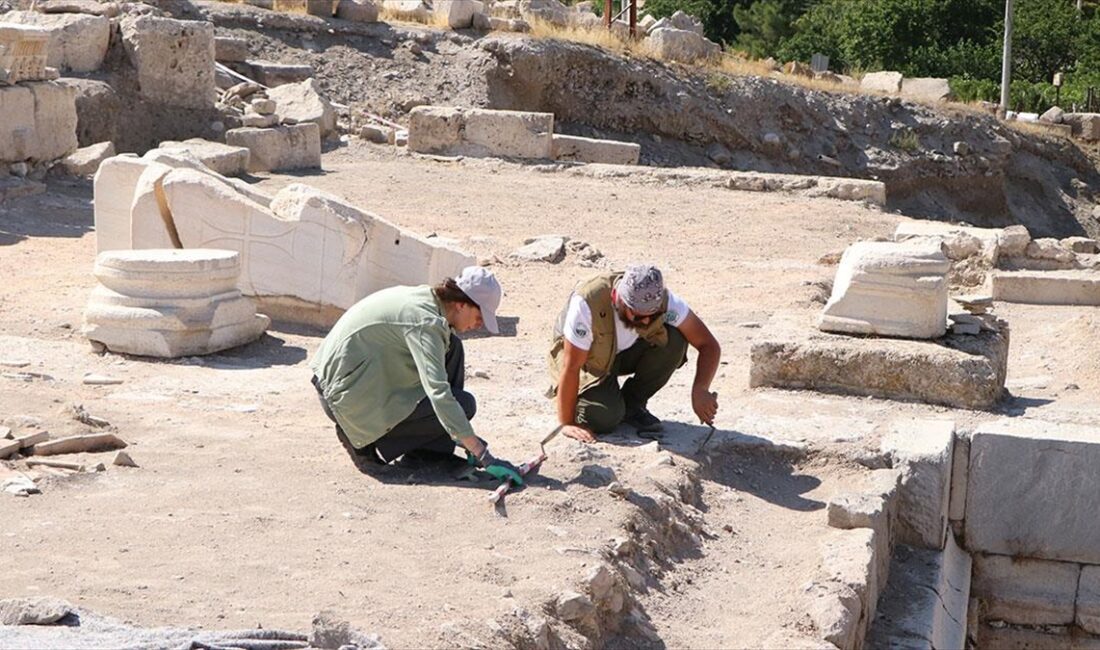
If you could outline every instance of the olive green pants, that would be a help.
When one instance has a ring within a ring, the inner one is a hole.
[[[576,421],[596,433],[607,433],[615,429],[632,410],[646,407],[649,399],[667,384],[673,373],[686,362],[687,342],[678,329],[665,325],[668,332],[668,343],[664,346],[654,346],[641,339],[629,348],[616,355],[609,375],[597,384],[582,391],[578,397]],[[633,375],[620,386],[618,376]]]

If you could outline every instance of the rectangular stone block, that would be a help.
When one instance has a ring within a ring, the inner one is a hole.
[[[1088,141],[1093,141],[1100,140],[1100,113],[1068,113],[1063,116],[1063,122],[1071,126],[1071,131],[1073,136]]]
[[[930,650],[949,650],[966,648],[972,565],[970,556],[957,545],[953,535],[949,535],[943,552],[898,545],[890,566],[890,579],[879,603],[879,611],[868,634],[866,648],[922,648]]]
[[[274,87],[289,83],[297,83],[313,77],[313,67],[307,64],[301,64],[279,63],[261,60],[250,59],[244,63],[249,70],[251,78],[268,87]]]
[[[1009,336],[1006,328],[999,332],[984,331],[977,335],[948,335],[935,341],[920,341],[878,338],[861,338],[810,331],[803,333],[788,333],[754,343],[751,349],[750,386],[755,387],[767,386],[882,397],[890,399],[909,400],[973,409],[987,409],[996,404],[1003,392],[1007,366]]]
[[[221,62],[245,62],[249,57],[249,48],[247,40],[243,38],[224,36],[215,36],[215,60]]]
[[[435,0],[432,5],[434,14],[447,24],[450,29],[463,29],[471,27],[474,14],[483,12],[484,4],[478,0]]]
[[[320,128],[315,122],[295,125],[284,125],[271,128],[257,128],[245,127],[229,130],[226,134],[226,141],[228,145],[247,148],[249,152],[249,171],[277,171],[321,167],[321,145]]]
[[[418,106],[409,113],[409,121],[408,150],[420,153],[443,153],[458,149],[463,143],[464,109],[452,107]]]
[[[49,32],[45,29],[24,25],[5,24],[0,26],[0,75],[9,85],[24,81],[45,80],[48,55]]]
[[[976,554],[974,558],[973,594],[982,602],[986,620],[998,620],[1021,625],[1068,625],[1074,622],[1075,602],[1081,566],[1075,563],[1055,562],[999,555]]]
[[[859,242],[848,247],[842,256],[836,275],[832,294],[821,315],[819,327],[824,331],[924,339],[942,337],[946,330],[948,289],[946,276],[951,265],[938,242],[917,241],[912,243]]]
[[[860,86],[863,91],[880,92],[890,94],[897,94],[901,91],[903,80],[903,76],[900,72],[886,71],[865,74],[861,80]]]
[[[956,435],[953,455],[949,506],[948,517],[949,521],[963,521],[965,514],[965,505],[968,477],[970,445],[970,440],[968,436]]]
[[[525,158],[537,158],[550,159],[552,154],[553,114],[516,111],[500,111],[481,109],[471,109],[466,112],[464,140],[473,150],[482,149],[485,155]]]
[[[848,647],[857,648],[862,647],[864,635],[875,615],[880,593],[888,581],[888,576],[879,574],[880,560],[876,555],[879,547],[875,539],[875,530],[864,528],[831,531],[821,542],[821,577],[817,582],[826,585],[833,585],[856,595],[859,600],[857,621]]]
[[[46,14],[35,11],[13,11],[0,15],[1,22],[33,26],[46,30],[49,40],[46,65],[63,71],[84,72],[93,72],[102,66],[108,48],[110,36],[110,20],[106,17],[75,13]]]
[[[158,148],[162,149],[186,151],[198,158],[202,163],[214,171],[224,176],[240,176],[248,172],[250,155],[249,149],[245,147],[231,146],[198,138],[193,138],[181,142],[171,141],[163,141]]]
[[[903,78],[901,86],[901,94],[906,97],[918,101],[932,103],[950,101],[954,97],[947,78]]]
[[[941,550],[946,539],[955,425],[953,421],[920,419],[895,422],[891,432],[885,436],[880,448],[893,459],[895,468],[900,468],[902,473],[899,491],[898,519],[899,523],[899,541],[910,546]]]
[[[1078,270],[1044,271],[995,271],[992,276],[992,291],[994,299],[1009,302],[1037,304],[1100,306],[1100,271],[1084,269]]]
[[[1100,566],[1087,565],[1082,567],[1075,604],[1075,623],[1088,633],[1100,635]]]
[[[125,154],[107,159],[101,164],[94,177],[93,192],[95,209],[94,214],[97,253],[110,250],[127,250],[131,248],[130,227],[130,210],[138,180],[149,164],[133,154]]]
[[[1093,504],[1100,502],[1100,429],[1085,426],[1016,418],[998,420],[980,425],[972,434],[965,520],[966,542],[969,550],[1006,555],[1072,562],[1100,564],[1100,527]]]
[[[122,20],[121,26],[123,42],[136,71],[141,96],[150,101],[172,106],[196,108],[212,108],[216,99],[214,27],[212,23],[203,21],[187,21],[147,16]]]
[[[75,89],[62,83],[41,81],[22,83],[16,86],[0,86],[0,115],[5,116],[0,122],[0,162],[45,161],[58,160],[77,149]]]
[[[634,143],[594,139],[572,136],[553,134],[552,139],[553,150],[552,157],[556,160],[563,160],[590,163],[623,164],[633,165],[638,163],[641,149],[640,145]]]

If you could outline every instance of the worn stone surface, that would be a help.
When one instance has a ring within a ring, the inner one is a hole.
[[[52,161],[63,157],[77,149],[76,125],[75,89],[60,82],[53,81],[24,82],[15,86],[0,86],[0,114],[6,118],[0,121],[0,162],[41,161]]]
[[[845,610],[851,610],[852,602],[845,602],[844,594],[855,594],[858,600],[858,609],[851,613],[856,622],[855,629],[844,635],[852,637],[846,641],[851,645],[838,645],[842,648],[847,647],[860,648],[869,623],[874,617],[880,591],[885,586],[888,576],[880,573],[880,568],[888,567],[888,560],[881,562],[877,555],[880,548],[875,539],[877,534],[873,529],[859,528],[855,529],[831,531],[821,542],[821,575],[815,584],[825,586],[825,591],[835,596],[827,600],[840,601]],[[843,629],[850,620],[841,613],[838,628]]]
[[[313,77],[313,69],[311,65],[305,64],[277,63],[263,60],[251,59],[245,62],[250,72],[249,77],[266,86],[273,88],[284,84],[301,82]]]
[[[946,275],[950,265],[938,244],[923,242],[910,243],[860,242],[849,247],[843,254],[834,282],[833,292],[822,313],[819,326],[824,331],[918,338],[938,338],[944,334],[946,327],[948,289]]]
[[[114,144],[110,142],[104,142],[79,149],[63,159],[62,164],[68,173],[77,176],[87,176],[95,174],[102,162],[115,154]]]
[[[993,228],[979,228],[932,221],[908,221],[898,224],[894,234],[894,241],[900,242],[918,240],[943,242],[945,253],[949,259],[960,260],[979,255],[992,264],[996,263],[1000,254],[1000,247],[1005,230]]]
[[[363,126],[360,133],[360,138],[379,144],[394,144],[395,140],[395,132],[393,128],[385,126],[367,124]]]
[[[322,140],[334,134],[336,126],[336,113],[331,103],[321,95],[321,90],[315,79],[311,78],[299,83],[288,83],[267,90],[268,97],[276,102],[276,113],[284,120],[288,119],[298,124],[313,122],[319,126]]]
[[[249,163],[249,171],[278,171],[308,168],[321,168],[321,142],[320,127],[312,122],[307,124],[287,125],[264,129],[245,127],[226,131],[226,141],[228,145],[247,148],[250,152]]]
[[[566,254],[565,249],[566,239],[559,236],[547,236],[536,238],[509,255],[513,258],[521,261],[538,262],[547,262],[553,264],[559,263],[564,259]]]
[[[956,434],[955,440],[951,472],[951,482],[948,513],[948,521],[962,521],[965,515],[965,506],[969,469],[970,439],[968,435],[960,435]]]
[[[215,60],[221,62],[244,62],[249,58],[250,54],[248,42],[245,38],[226,36],[215,36]]]
[[[1081,139],[1088,141],[1093,141],[1100,140],[1100,113],[1068,113],[1063,116],[1063,122],[1070,125],[1072,135]]]
[[[123,42],[137,73],[141,96],[150,101],[173,106],[197,108],[212,108],[216,97],[214,73],[215,67],[215,41],[213,24],[205,21],[187,21],[147,16],[122,20],[121,27]]]
[[[864,75],[860,82],[861,89],[865,91],[880,92],[890,94],[897,94],[901,92],[903,81],[903,76],[900,72],[886,71],[870,73]]]
[[[640,156],[641,148],[639,144],[607,140],[603,140],[555,134],[552,137],[552,157],[556,160],[564,160],[591,163],[624,164],[632,165],[637,164]]]
[[[1100,564],[1100,528],[1090,504],[1100,499],[1100,476],[1094,471],[1100,461],[1100,429],[1086,426],[1016,418],[998,420],[980,425],[972,433],[965,524],[967,548],[972,551],[1072,562]]]
[[[0,15],[0,21],[37,27],[48,30],[49,40],[46,65],[63,71],[82,72],[93,72],[102,66],[108,48],[110,35],[110,22],[107,17],[73,13],[46,14],[35,11],[13,11]]]
[[[595,607],[588,597],[571,591],[566,591],[558,597],[555,604],[555,608],[559,617],[564,621],[572,621],[581,620],[595,615]]]
[[[1084,630],[1092,634],[1100,635],[1100,566],[1092,565],[1082,566],[1075,602],[1075,623]]]
[[[954,96],[950,88],[949,80],[945,78],[903,78],[900,91],[903,96],[918,101],[933,103],[938,103],[951,100]]]
[[[685,63],[689,63],[715,56],[721,51],[721,47],[697,32],[673,27],[663,27],[655,25],[647,34],[645,42],[661,59]]]
[[[894,459],[894,465],[902,470],[899,492],[899,542],[913,546],[938,550],[943,548],[947,528],[955,426],[953,421],[920,419],[895,421],[890,433],[882,439],[881,450]]]
[[[891,562],[889,582],[879,603],[879,609],[867,637],[867,648],[919,648],[951,650],[965,648],[969,607],[972,564],[970,556],[958,547],[953,536],[949,534],[944,551],[899,546]]]
[[[108,251],[97,256],[95,273],[101,284],[93,292],[86,309],[82,332],[87,338],[116,352],[165,358],[209,354],[250,342],[261,336],[270,323],[268,317],[256,314],[254,304],[235,289],[240,263],[237,253],[223,250],[150,249],[133,251]]]
[[[1065,625],[1074,623],[1075,603],[1081,566],[1075,563],[1057,562],[979,553],[974,556],[973,594],[982,602],[986,620],[999,620],[1020,625]]]
[[[14,24],[0,24],[0,71],[10,85],[24,81],[46,80],[49,73],[47,68],[50,33],[45,29],[28,25]]]
[[[411,111],[409,119],[409,149],[416,152],[479,156],[504,156],[522,158],[550,158],[552,154],[553,118],[552,113],[540,113],[427,106],[418,106]]]
[[[250,151],[245,147],[231,146],[198,138],[193,138],[181,142],[173,141],[165,141],[160,144],[160,150],[181,150],[186,151],[198,158],[205,166],[224,176],[240,176],[245,174],[249,169]]]
[[[1062,246],[1076,253],[1087,254],[1096,254],[1098,250],[1097,240],[1092,238],[1082,237],[1070,237],[1061,240]]]
[[[750,385],[816,390],[926,402],[964,408],[983,409],[992,407],[1002,396],[1007,367],[1008,349],[1008,333],[1003,330],[999,332],[982,331],[979,335],[949,335],[935,342],[891,339],[862,339],[816,332],[778,334],[753,344],[751,350]]]
[[[66,77],[62,83],[75,89],[75,97],[77,120],[77,137],[79,146],[88,146],[107,141],[118,142],[119,128],[119,115],[122,110],[122,102],[118,94],[112,86],[105,82],[93,79],[85,79]]]
[[[1053,270],[1051,271],[995,271],[992,276],[992,291],[994,299],[1009,302],[1037,304],[1070,305],[1100,305],[1100,270]]]
[[[1027,247],[1031,240],[1030,234],[1026,227],[1022,225],[1013,225],[1003,229],[998,239],[998,242],[1001,254],[1007,257],[1013,257],[1022,256],[1026,254]]]
[[[843,650],[850,650],[860,647],[863,627],[861,619],[862,606],[860,596],[851,588],[841,583],[814,584],[809,593],[805,609],[823,641]]]
[[[134,155],[123,155],[110,158],[100,165],[95,175],[93,189],[95,204],[96,253],[110,250],[124,250],[130,248],[130,207],[138,180],[149,164]]]
[[[1030,258],[1046,260],[1052,260],[1060,262],[1072,262],[1075,257],[1073,251],[1067,247],[1063,246],[1061,241],[1053,238],[1039,238],[1029,242],[1025,251],[1026,256]]]
[[[68,602],[54,598],[42,597],[32,598],[15,598],[0,600],[0,625],[52,625],[76,610]]]
[[[379,12],[378,5],[370,0],[338,0],[335,17],[353,22],[372,23],[377,21]]]
[[[435,0],[432,4],[434,14],[447,24],[450,29],[463,29],[471,27],[474,15],[484,10],[484,4],[478,0]]]

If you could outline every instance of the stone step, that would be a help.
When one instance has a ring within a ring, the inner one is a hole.
[[[1100,272],[1093,270],[1064,270],[1060,271],[996,271],[992,277],[993,299],[1008,302],[1056,305],[1100,305]]]

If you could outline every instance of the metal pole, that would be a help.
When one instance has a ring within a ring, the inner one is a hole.
[[[631,38],[635,38],[637,36],[636,32],[637,20],[637,0],[626,0],[630,2],[629,11],[629,33]]]
[[[604,22],[606,27],[610,29],[612,22],[613,4],[612,0],[605,0],[604,7]]]
[[[1000,117],[1004,118],[1009,109],[1010,93],[1011,69],[1011,49],[1013,14],[1013,0],[1006,0],[1004,38],[1002,68],[1001,91],[1001,99],[998,112]]]

